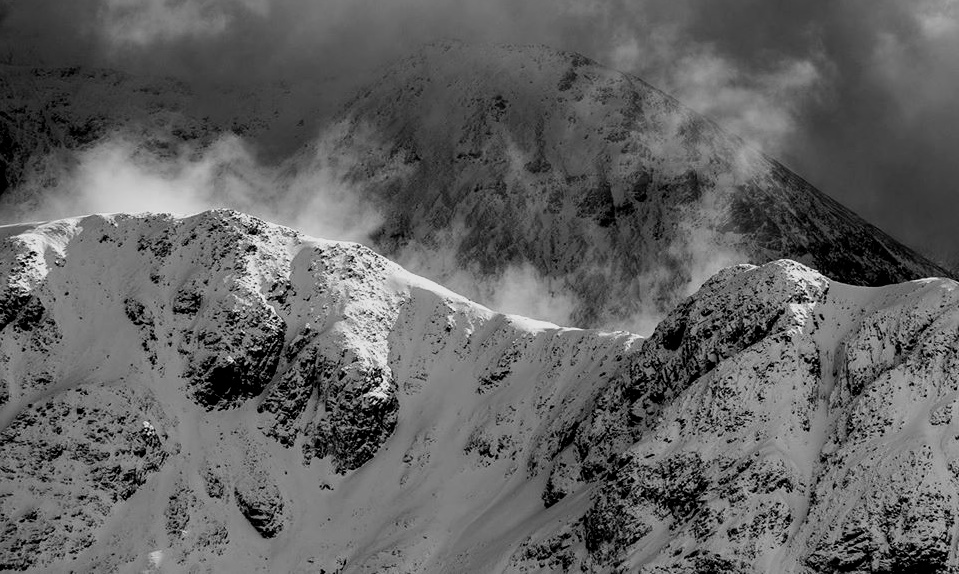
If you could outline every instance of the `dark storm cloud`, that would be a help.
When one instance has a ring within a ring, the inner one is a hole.
[[[958,16],[955,3],[869,4],[859,1],[857,11],[846,10],[825,30],[824,41],[837,71],[830,100],[809,111],[792,151],[796,166],[813,181],[874,222],[912,244],[934,253],[953,256],[959,249],[959,237],[953,219],[959,208],[959,164],[955,160],[959,144],[959,61],[959,39],[954,18]]]
[[[643,77],[780,158],[820,188],[907,243],[936,254],[959,253],[959,238],[952,220],[959,207],[959,161],[954,160],[959,144],[959,8],[955,0],[721,0],[488,0],[275,0],[19,0],[0,3],[0,35],[5,59],[25,58],[53,63],[91,63],[180,76],[189,80],[244,81],[281,79],[320,80],[344,94],[363,78],[363,72],[432,40],[451,37],[471,41],[541,43],[580,52],[596,60]]]
[[[447,38],[494,42],[516,41],[525,37],[530,43],[558,41],[554,17],[534,4],[498,0],[471,3],[454,0],[81,0],[74,3],[56,0],[10,2],[11,17],[2,30],[6,45],[14,44],[49,63],[95,63],[122,67],[127,70],[235,80],[287,77],[297,72],[323,76],[353,72],[383,63],[432,40]]]

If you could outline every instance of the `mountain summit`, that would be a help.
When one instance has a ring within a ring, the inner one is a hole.
[[[598,65],[581,55],[532,46],[485,46],[443,41],[395,63],[344,107],[339,117],[342,135],[334,149],[356,159],[350,177],[378,202],[386,220],[375,239],[377,247],[388,256],[429,262],[416,268],[442,283],[457,268],[468,268],[477,276],[495,276],[511,265],[528,264],[575,295],[574,325],[626,324],[642,303],[661,311],[669,308],[724,265],[790,258],[815,267],[831,278],[858,285],[878,285],[949,274],[861,219],[781,165],[639,79]],[[451,257],[435,258],[436,252],[452,253]]]
[[[563,328],[491,311],[414,275],[360,245],[319,240],[228,210],[187,217],[104,215],[0,228],[0,570],[19,571],[615,572],[953,572],[957,563],[955,517],[959,511],[959,448],[955,439],[959,369],[959,289],[951,279],[928,279],[879,288],[845,286],[791,260],[726,268],[670,313],[650,337]]]

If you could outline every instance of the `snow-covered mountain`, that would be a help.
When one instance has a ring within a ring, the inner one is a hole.
[[[412,274],[362,246],[313,239],[235,212],[213,211],[189,217],[101,215],[0,229],[0,569],[40,571],[522,572],[540,571],[741,572],[955,571],[956,567],[957,445],[959,294],[953,280],[929,279],[878,288],[848,287],[790,260],[725,269],[674,310],[646,341],[629,334],[568,329],[493,312]]]
[[[403,270],[363,246],[314,240],[233,212],[216,211],[189,218],[100,216],[3,229],[2,268],[2,498],[3,537],[0,569],[142,570],[154,560],[179,572],[197,564],[221,571],[320,569],[415,566],[422,572],[455,560],[458,553],[499,539],[506,549],[514,538],[498,528],[540,519],[542,479],[580,411],[638,341],[636,336],[572,330],[496,314]],[[487,533],[473,531],[473,520],[488,521]]]
[[[445,42],[430,45],[393,65],[343,108],[338,120],[347,126],[335,149],[359,158],[352,173],[380,200],[386,220],[376,240],[382,253],[404,260],[407,254],[452,249],[457,264],[481,275],[496,275],[509,265],[530,264],[544,276],[560,281],[579,300],[572,322],[580,326],[614,324],[635,314],[642,303],[666,310],[721,267],[735,263],[763,263],[783,257],[801,261],[843,282],[865,285],[885,284],[948,273],[882,233],[784,167],[638,78],[603,67],[581,55],[535,46],[490,46]],[[443,283],[450,269],[422,269]]]
[[[581,326],[636,326],[646,317],[658,317],[722,266],[743,262],[761,263],[785,257],[806,263],[837,279],[853,284],[876,285],[949,274],[848,211],[793,173],[639,79],[603,67],[579,55],[533,46],[491,46],[445,42],[431,45],[384,68],[381,75],[356,93],[323,128],[321,139],[296,148],[318,134],[298,124],[314,125],[336,91],[322,82],[293,89],[279,85],[199,88],[172,80],[139,77],[102,70],[0,67],[0,161],[12,186],[30,175],[33,184],[0,191],[0,210],[29,203],[76,158],[71,155],[117,129],[139,134],[142,154],[176,155],[184,145],[198,152],[222,133],[233,132],[277,150],[300,150],[269,170],[264,193],[291,188],[290,181],[337,163],[336,181],[319,177],[322,186],[338,185],[376,208],[372,248],[443,284],[453,284],[475,297],[485,297],[482,286],[515,269],[530,270],[549,289],[574,301],[571,323]],[[296,207],[305,201],[299,194],[290,202]],[[269,197],[272,204],[283,204],[283,197]]]

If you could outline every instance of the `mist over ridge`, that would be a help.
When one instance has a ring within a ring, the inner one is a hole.
[[[388,573],[882,574],[959,572],[959,241],[954,221],[959,175],[959,0],[608,0],[0,0],[0,571]]]
[[[6,1],[0,4],[0,61],[29,67],[95,66],[144,75],[174,76],[203,94],[208,110],[223,99],[212,86],[284,82],[290,87],[321,83],[322,113],[316,113],[317,92],[305,89],[282,109],[300,108],[308,129],[312,120],[335,110],[341,100],[369,80],[376,69],[427,42],[453,37],[474,43],[542,44],[579,53],[612,68],[639,76],[741,136],[900,241],[936,259],[950,262],[957,248],[949,215],[955,204],[952,182],[959,179],[950,151],[959,147],[954,127],[959,119],[959,103],[947,96],[959,87],[959,6],[952,0],[857,0],[841,3],[825,0],[779,5],[757,2],[718,3],[695,0],[642,0],[634,2],[492,1],[479,4],[455,0],[185,0],[142,3],[130,0]]]
[[[303,124],[282,103],[299,96],[281,84],[260,91],[221,88],[224,101],[216,116],[195,116],[190,105],[198,96],[189,85],[170,79],[90,73],[73,69],[18,71],[19,76],[68,92],[81,79],[87,96],[103,92],[109,109],[88,96],[33,103],[34,149],[24,148],[20,183],[3,195],[4,220],[41,219],[107,210],[163,210],[187,213],[210,207],[231,207],[323,237],[362,241],[412,269],[493,307],[558,323],[649,332],[668,309],[724,266],[789,257],[812,264],[839,280],[860,284],[883,284],[923,276],[948,274],[861,220],[737,136],[731,134],[639,79],[604,67],[580,55],[539,46],[472,44],[448,40],[429,44],[383,68],[315,132],[294,131],[302,146],[283,160],[261,152],[258,142],[277,137],[283,126]]]

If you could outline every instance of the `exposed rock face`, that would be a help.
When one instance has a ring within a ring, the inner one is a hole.
[[[954,409],[959,293],[951,280],[928,280],[871,290],[831,282],[800,264],[783,261],[756,268],[729,268],[709,281],[698,294],[677,308],[633,357],[578,430],[574,448],[584,480],[598,476],[590,507],[573,529],[524,546],[526,554],[564,535],[567,568],[603,571],[680,572],[728,571],[743,572],[952,572],[957,566],[954,530],[959,498],[952,460],[957,454],[948,425]],[[576,555],[577,540],[586,550]]]
[[[362,246],[313,240],[234,212],[216,211],[181,219],[165,216],[93,216],[32,226],[0,227],[0,283],[4,301],[0,345],[2,465],[0,564],[9,569],[141,570],[166,564],[177,570],[209,566],[215,569],[287,568],[271,559],[270,540],[300,548],[280,560],[290,568],[316,563],[331,571],[353,561],[384,564],[379,547],[368,542],[388,523],[395,537],[429,541],[414,558],[426,569],[436,534],[459,523],[463,515],[435,496],[448,483],[448,497],[468,490],[478,506],[495,502],[497,489],[473,489],[505,473],[521,483],[544,472],[571,432],[570,421],[636,342],[635,335],[581,332],[499,315],[414,276]],[[385,454],[385,470],[361,471]]]
[[[115,505],[128,500],[154,476],[178,447],[170,438],[169,423],[155,399],[147,392],[122,385],[115,387],[93,385],[66,390],[21,411],[0,433],[3,465],[0,469],[0,481],[4,486],[2,501],[3,536],[0,545],[0,570],[14,571],[37,567],[54,567],[96,544],[98,530],[108,521]]]
[[[6,301],[0,335],[0,380],[5,398],[0,411],[0,564],[6,570],[301,570],[353,572],[571,571],[618,572],[954,572],[959,566],[955,535],[959,498],[959,448],[954,441],[959,377],[959,290],[952,280],[932,279],[879,288],[851,288],[792,261],[727,268],[678,306],[650,337],[568,329],[495,313],[412,275],[360,245],[317,241],[234,212],[214,211],[187,218],[118,215],[0,228],[0,292]],[[208,377],[203,365],[230,366],[229,376]]]
[[[306,323],[290,344],[286,361],[289,366],[259,406],[265,422],[264,432],[284,445],[293,446],[298,436],[303,436],[302,449],[305,457],[332,458],[336,472],[356,469],[373,456],[379,445],[392,433],[397,421],[398,404],[396,383],[381,351],[397,312],[398,301],[390,302],[379,285],[388,281],[390,269],[384,260],[354,246],[333,245],[329,247],[304,250],[297,256],[287,289],[294,296],[311,292],[310,304],[322,311],[321,322]],[[325,416],[317,420],[315,411],[320,407]],[[311,404],[311,397],[321,405]],[[344,323],[343,318],[355,319]]]

